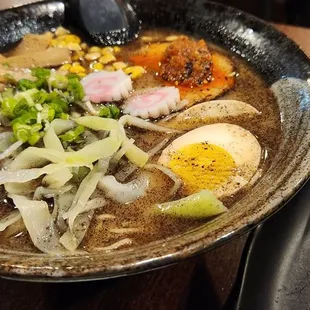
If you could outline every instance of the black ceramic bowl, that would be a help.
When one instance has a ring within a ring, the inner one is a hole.
[[[310,75],[310,61],[297,45],[266,23],[235,9],[208,2],[191,0],[175,1],[154,0],[150,1],[135,0],[134,5],[144,25],[169,28],[196,34],[225,48],[232,51],[245,59],[264,78],[276,95],[281,115],[283,139],[278,152],[268,170],[254,187],[224,215],[198,228],[173,237],[130,249],[117,251],[113,253],[91,253],[83,256],[73,255],[62,258],[38,254],[21,252],[16,249],[8,250],[0,249],[0,272],[2,276],[34,280],[59,281],[70,281],[108,278],[140,272],[164,266],[209,249],[245,232],[277,210],[289,200],[309,177],[310,166],[310,91],[308,83]],[[2,13],[0,17],[0,48],[4,48],[18,39],[28,32],[41,32],[54,27],[65,21],[62,4],[56,2],[47,4],[41,4]]]

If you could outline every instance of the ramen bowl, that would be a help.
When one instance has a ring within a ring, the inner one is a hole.
[[[143,0],[133,2],[143,26],[162,27],[199,36],[218,45],[242,58],[260,74],[274,93],[279,109],[283,137],[277,152],[267,170],[246,194],[226,213],[198,227],[165,239],[158,240],[147,244],[113,252],[103,252],[69,255],[62,257],[16,250],[0,248],[0,276],[35,281],[76,281],[102,279],[127,275],[163,267],[211,249],[246,232],[281,208],[306,182],[310,173],[310,60],[297,45],[271,26],[256,18],[235,9],[209,2],[188,0],[180,1],[168,1],[156,0],[146,4]],[[62,3],[52,2],[39,4],[3,12],[0,17],[0,47],[4,48],[20,38],[27,32],[40,32],[51,29],[65,22]]]

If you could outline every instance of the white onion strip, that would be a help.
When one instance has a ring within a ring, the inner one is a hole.
[[[129,139],[131,140],[125,140],[123,141],[121,149],[114,155],[110,162],[110,169],[113,169],[115,166],[126,153],[126,152],[131,148],[135,141],[134,139]]]
[[[148,130],[153,131],[168,133],[180,133],[181,131],[174,129],[169,128],[156,125],[147,121],[140,119],[140,118],[128,115],[123,115],[119,120],[119,124],[120,124],[123,126],[127,125],[131,125],[137,127]]]
[[[90,200],[86,203],[85,213],[86,212],[100,208],[101,208],[107,204],[108,202],[105,198],[101,197],[97,197],[99,198],[95,198]]]
[[[93,209],[92,211],[82,213],[77,216],[74,222],[74,224],[71,230],[69,229],[62,235],[60,239],[60,243],[68,250],[73,253],[78,247],[82,241],[88,229],[94,213]]]
[[[63,214],[63,219],[68,219],[68,223],[71,231],[73,230],[74,221],[80,213],[84,213],[86,209],[86,205],[91,195],[92,195],[96,188],[98,183],[102,176],[102,172],[94,171],[94,170],[89,173],[89,174],[82,182],[74,198],[73,204],[72,204],[71,208],[67,212]]]
[[[114,176],[110,175],[108,176],[103,176],[98,183],[98,188],[103,191],[107,197],[121,204],[126,204],[132,202],[145,195],[146,191],[149,186],[149,179],[147,176],[143,175],[136,179],[125,184],[124,183],[120,183],[116,180]]]
[[[166,146],[170,139],[171,138],[166,138],[163,140],[158,144],[146,153],[148,154],[150,158],[154,156],[155,155]]]
[[[138,169],[139,168],[135,165],[131,163],[117,172],[115,175],[116,179],[120,181],[121,182],[125,181],[132,173]],[[149,155],[150,159],[166,146],[170,139],[171,138],[166,138],[158,144],[146,153]]]
[[[84,213],[87,207],[87,203],[90,197],[95,190],[99,181],[102,177],[107,171],[110,159],[111,158],[107,158],[103,160],[100,160],[92,171],[84,178],[79,187],[76,193],[73,201],[71,206],[69,210],[63,214],[63,219],[68,219],[68,223],[71,231],[72,231],[74,222],[76,218],[80,213]]]
[[[148,169],[157,169],[161,171],[165,174],[171,179],[173,180],[175,184],[174,185],[170,190],[168,194],[170,196],[174,195],[180,188],[182,186],[182,182],[180,178],[168,168],[160,165],[154,164],[148,164],[143,168]]]
[[[85,106],[88,112],[93,115],[95,116],[99,116],[99,112],[101,111],[95,109],[90,101],[86,101],[85,104]]]
[[[6,150],[12,144],[11,141],[11,137],[12,139],[14,135],[13,132],[9,131],[4,132],[0,133],[0,151],[2,152]]]
[[[117,180],[121,182],[123,182],[134,172],[139,168],[134,164],[130,163],[116,173],[114,175]]]
[[[35,200],[39,200],[43,198],[43,197],[48,198],[52,198],[58,195],[62,195],[72,189],[73,185],[66,185],[68,186],[64,186],[58,189],[54,189],[48,188],[41,186],[37,187],[34,193],[33,198]]]
[[[19,211],[17,210],[15,210],[3,218],[0,219],[0,230],[1,232],[5,230],[8,227],[16,222],[20,219],[21,219],[21,215]]]
[[[11,195],[8,197],[12,198],[14,203],[16,207],[20,212],[24,223],[32,241],[35,246],[44,253],[58,255],[63,253],[64,249],[59,242],[59,237],[52,217],[49,211],[48,204],[44,201],[37,201],[29,200],[27,197],[18,195]]]
[[[0,160],[1,160],[13,154],[23,143],[22,141],[17,141],[8,148],[3,152],[0,155]]]

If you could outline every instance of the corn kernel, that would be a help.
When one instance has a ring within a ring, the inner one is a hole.
[[[101,57],[99,58],[99,62],[103,64],[107,64],[111,62],[116,60],[115,56],[113,54],[107,53],[105,54]]]
[[[86,69],[78,63],[73,63],[73,64],[69,70],[71,73],[75,73],[77,74],[81,73],[85,73]]]
[[[98,53],[99,52],[100,53],[101,52],[101,48],[97,46],[93,46],[89,48],[88,52],[91,53]]]
[[[113,47],[108,46],[101,49],[102,56],[103,55],[107,53],[111,53],[110,54],[114,52],[114,51]]]
[[[98,52],[90,52],[92,53],[88,53],[85,55],[85,59],[90,60],[88,61],[93,61],[98,59],[99,57],[100,59],[101,54]]]
[[[114,67],[111,65],[107,65],[109,66],[105,66],[104,69],[106,71],[115,71]]]
[[[66,64],[62,65],[59,69],[61,71],[69,71],[71,67],[71,64]]]
[[[88,44],[84,42],[82,44],[81,42],[81,47],[85,52],[88,48]]]
[[[62,48],[67,47],[68,44],[63,40],[59,40],[61,41],[58,41],[56,46]]]
[[[96,63],[91,66],[92,70],[94,70],[99,71],[104,69],[104,68],[103,64],[99,63]]]
[[[129,75],[130,75],[132,79],[135,79],[141,77],[145,72],[144,68],[140,66],[130,66],[132,67],[128,67],[124,69],[124,72]]]
[[[171,42],[176,40],[180,37],[179,36],[173,35],[169,36],[168,35],[165,39],[166,41]]]
[[[77,61],[81,59],[85,54],[85,52],[83,51],[75,51],[71,57],[73,61]]]
[[[72,51],[80,51],[81,49],[80,45],[76,43],[68,43],[67,47]]]
[[[60,36],[59,38],[61,38],[61,40],[65,40],[66,43],[75,43],[79,44],[81,43],[81,39],[76,35],[71,34],[67,34],[67,35]]]
[[[115,69],[117,70],[126,68],[128,65],[124,62],[115,62],[112,64]]]
[[[119,53],[121,50],[122,49],[118,46],[114,46],[113,49],[115,53]]]
[[[56,38],[58,41],[64,41],[67,35],[61,35]]]
[[[66,28],[60,26],[60,27],[57,28],[55,32],[55,35],[58,36],[64,35],[69,33],[71,32],[67,29],[64,29]]]
[[[78,72],[77,75],[82,78],[86,76],[87,74],[84,72]]]
[[[51,45],[53,47],[57,46],[58,42],[58,40],[56,39],[52,39],[51,42],[50,46]]]

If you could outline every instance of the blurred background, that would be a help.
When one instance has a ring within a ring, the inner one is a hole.
[[[259,0],[255,1],[247,0],[213,0],[213,1],[236,7],[266,20],[280,23],[284,23],[302,26],[310,26],[310,0]]]

